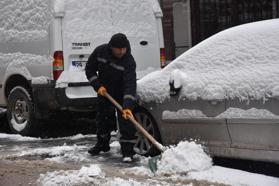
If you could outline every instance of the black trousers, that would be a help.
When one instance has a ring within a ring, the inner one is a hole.
[[[101,143],[105,145],[109,145],[109,142],[111,137],[110,132],[117,129],[117,122],[118,121],[120,133],[121,135],[120,139],[121,151],[123,156],[130,156],[135,154],[134,150],[133,149],[136,139],[135,135],[137,130],[136,129],[134,125],[134,124],[129,121],[124,119],[121,112],[117,111],[117,120],[116,119],[116,110],[112,103],[104,97],[102,96],[98,96],[98,111],[96,121],[97,133],[97,137],[98,143]],[[115,98],[118,103],[122,104],[123,100]]]

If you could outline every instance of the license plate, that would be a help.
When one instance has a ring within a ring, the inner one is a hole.
[[[72,67],[76,68],[74,69],[84,70],[86,65],[86,62],[88,61],[72,61]]]

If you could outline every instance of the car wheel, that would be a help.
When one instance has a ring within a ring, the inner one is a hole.
[[[8,121],[10,128],[13,133],[15,133],[23,135],[32,135],[34,131],[34,127],[33,126],[35,122],[33,111],[34,111],[33,106],[32,99],[29,92],[28,93],[27,89],[21,86],[16,86],[16,87],[12,89],[8,97],[8,106],[7,113]]]
[[[154,137],[157,141],[161,142],[160,134],[156,123],[154,119],[149,112],[142,108],[136,108],[135,111],[134,115],[136,120],[143,126],[148,133]],[[137,138],[136,143],[134,146],[134,151],[138,154],[146,156],[154,156],[160,154],[160,151],[146,138],[142,135],[142,133],[138,131],[136,134]]]

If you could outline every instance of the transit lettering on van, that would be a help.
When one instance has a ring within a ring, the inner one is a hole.
[[[80,49],[84,49],[90,47],[91,43],[89,42],[73,42],[72,44],[72,48],[73,50]]]

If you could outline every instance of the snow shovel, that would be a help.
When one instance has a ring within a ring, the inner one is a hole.
[[[161,144],[143,128],[141,124],[134,119],[133,117],[128,117],[129,121],[131,121],[142,134],[156,147],[160,152],[164,152],[167,148]],[[157,170],[157,162],[161,159],[161,155],[153,157],[149,160],[148,164],[151,171],[154,172]],[[121,105],[113,98],[106,92],[104,95],[110,102],[112,102],[119,111],[122,112],[123,109]]]

